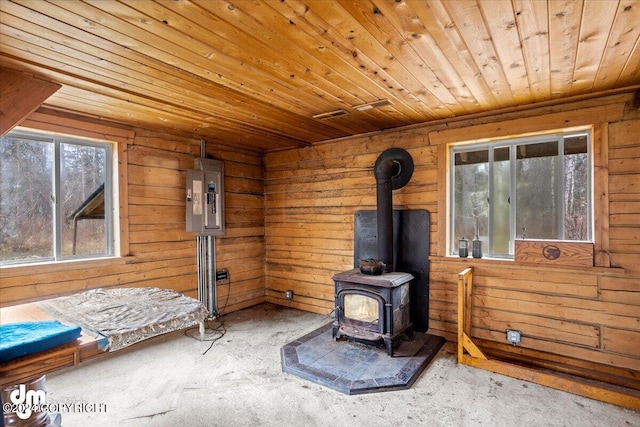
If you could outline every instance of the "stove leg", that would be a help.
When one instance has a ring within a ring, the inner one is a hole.
[[[393,357],[393,343],[392,339],[388,338],[384,338],[384,342],[386,347],[387,353],[390,357]]]
[[[410,341],[413,341],[414,335],[413,330],[414,329],[410,328],[406,330],[405,333],[407,337]]]

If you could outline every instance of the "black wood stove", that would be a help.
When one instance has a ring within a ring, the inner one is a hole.
[[[399,148],[389,148],[379,156],[374,167],[377,193],[377,210],[357,210],[354,221],[354,269],[337,273],[333,277],[335,285],[335,321],[282,347],[283,370],[303,378],[348,394],[356,394],[408,388],[426,367],[445,342],[444,338],[428,334],[429,306],[429,212],[421,209],[393,209],[392,191],[401,188],[409,182],[413,171],[413,162],[408,152]],[[332,334],[333,340],[344,339],[386,349],[387,355],[377,348],[352,345],[348,342],[337,344],[330,339]]]
[[[416,269],[417,276],[408,272],[398,272],[395,268],[407,266],[407,253],[417,253],[419,258],[428,259],[428,229],[414,226],[416,217],[409,212],[405,215],[394,215],[391,191],[404,187],[409,181],[413,172],[413,160],[408,152],[399,148],[391,148],[384,151],[378,158],[374,167],[374,175],[376,179],[377,205],[374,227],[367,227],[370,221],[362,220],[369,216],[362,211],[356,212],[355,243],[355,264],[361,268],[338,273],[333,278],[335,285],[335,320],[333,326],[333,339],[346,338],[360,342],[376,345],[385,344],[388,354],[392,357],[394,345],[403,334],[412,339],[414,325],[411,304],[412,295],[423,288],[422,282],[428,272],[421,268]],[[368,254],[369,242],[374,242],[377,249],[377,260]],[[382,265],[384,269],[374,272],[364,267],[370,263]],[[416,280],[420,286],[412,290],[412,284],[417,277],[422,280]],[[427,246],[411,244],[416,238]],[[418,332],[424,322],[418,321]],[[398,218],[403,226],[393,219]],[[398,233],[394,233],[394,228],[398,228]],[[368,255],[367,259],[363,258],[364,253]]]
[[[413,327],[410,317],[410,287],[414,277],[408,273],[392,272],[379,275],[371,275],[363,274],[358,268],[334,275],[336,312],[333,328],[333,339],[349,339],[371,345],[379,345],[383,343],[389,356],[393,356],[393,348],[398,339],[405,335],[411,340],[413,333]]]
[[[418,209],[393,210],[392,191],[407,184],[413,172],[413,162],[408,152],[399,148],[390,148],[380,155],[374,167],[377,193],[377,210],[357,210],[354,221],[354,269],[337,273],[333,277],[335,285],[335,321],[282,347],[283,370],[328,387],[350,394],[355,394],[408,388],[426,367],[445,342],[444,338],[428,334],[429,298],[429,211]],[[332,341],[341,339],[351,341],[338,344]],[[371,346],[352,345],[353,341]],[[388,355],[383,354],[384,346]]]

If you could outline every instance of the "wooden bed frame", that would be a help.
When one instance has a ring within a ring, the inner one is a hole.
[[[29,381],[56,370],[76,365],[83,361],[99,356],[106,353],[98,349],[97,340],[92,337],[82,334],[80,338],[72,342],[41,352],[17,358],[4,363],[0,364],[0,386],[4,387]],[[43,321],[55,320],[38,307],[36,303],[29,303],[0,309],[0,324],[4,324],[16,322]]]
[[[112,353],[98,349],[98,339],[83,333],[77,340],[51,349],[17,358],[0,364],[0,388],[27,382],[38,378],[43,375],[65,368],[75,366],[85,361],[111,354]],[[56,320],[39,307],[36,302],[0,308],[0,324],[19,322],[44,321]],[[166,338],[184,331],[180,330],[157,336],[143,341],[149,343]],[[135,348],[143,342],[130,346]],[[117,351],[119,352],[127,351],[127,348]]]

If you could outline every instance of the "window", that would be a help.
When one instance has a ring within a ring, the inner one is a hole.
[[[110,256],[114,254],[112,178],[112,144],[21,131],[17,131],[0,138],[0,248],[0,265]]]
[[[490,257],[513,258],[516,238],[588,241],[592,239],[590,132],[556,134],[499,141],[483,144],[451,146],[451,239],[450,244],[451,254],[457,253],[459,239],[464,237],[470,240],[478,235],[483,244],[483,254]]]

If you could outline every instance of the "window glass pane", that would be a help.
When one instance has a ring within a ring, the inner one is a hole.
[[[556,140],[548,142],[529,144],[523,144],[517,146],[517,160],[526,159],[536,158],[543,157],[551,157],[558,156],[558,142]]]
[[[106,149],[65,143],[61,147],[61,165],[60,174],[61,178],[62,228],[62,256],[104,254],[108,253],[106,232],[104,187],[106,176],[105,166],[106,162]]]
[[[481,163],[488,163],[488,150],[482,150],[480,151],[476,151],[456,153],[455,156],[455,165],[467,165]]]
[[[564,167],[565,171],[564,184],[564,201],[565,205],[564,228],[564,239],[569,240],[589,240],[589,226],[589,204],[589,159],[587,153],[587,136],[582,136],[570,137],[565,139],[565,146]]]
[[[0,264],[27,260],[48,259],[53,256],[53,237],[52,233],[53,217],[52,188],[53,145],[47,142],[28,140],[17,137],[2,137],[0,141],[0,225]]]
[[[562,237],[559,211],[562,207],[557,183],[558,169],[557,163],[558,147],[557,141],[543,143],[521,145],[517,146],[516,179],[516,229],[519,235],[524,229],[527,238],[544,239],[561,239]]]
[[[456,252],[458,247],[457,243],[460,238],[464,237],[471,241],[479,227],[481,235],[485,235],[488,229],[489,207],[488,150],[460,153],[456,153],[456,165],[454,171],[454,208],[455,212],[454,225],[454,243],[452,247],[452,252]]]
[[[587,135],[580,135],[576,136],[569,136],[564,139],[564,155],[577,154],[587,154]]]
[[[509,147],[503,147],[494,150],[493,179],[493,242],[490,254],[498,256],[506,256],[510,254],[511,233],[510,210],[510,176]],[[488,240],[483,236],[486,236],[481,229],[481,240]]]

